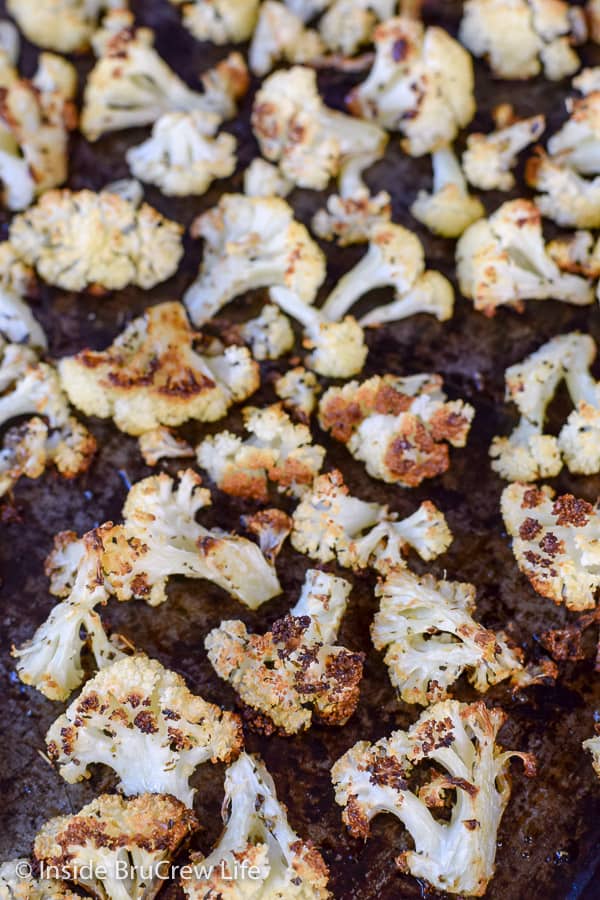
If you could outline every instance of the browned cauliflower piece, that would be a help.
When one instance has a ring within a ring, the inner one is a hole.
[[[177,426],[191,419],[214,421],[224,416],[232,403],[244,400],[259,387],[259,368],[246,347],[230,346],[220,355],[203,355],[194,349],[201,336],[190,327],[184,308],[179,302],[167,302],[148,308],[144,315],[132,321],[118,338],[104,351],[83,350],[73,357],[63,358],[58,365],[63,386],[73,404],[87,414],[107,418],[112,417],[117,427],[129,434],[140,435],[161,425]]]
[[[537,487],[531,484],[513,483],[505,488],[502,495],[501,507],[506,529],[512,540],[512,548],[519,567],[537,593],[572,610],[592,609],[595,605],[595,596],[600,583],[599,553],[600,543],[600,516],[597,505],[593,505],[570,494],[555,497],[555,492],[548,486]]]
[[[46,737],[48,755],[59,767],[60,774],[70,784],[90,776],[88,765],[101,762],[113,769],[119,778],[121,792],[130,796],[147,792],[171,794],[191,807],[194,791],[189,785],[189,779],[195,769],[204,762],[230,761],[237,756],[243,745],[241,723],[237,716],[191,693],[180,675],[163,667],[159,662],[141,654],[119,660],[101,671],[87,683],[80,694],[50,728]]]
[[[443,381],[439,375],[424,374],[404,377],[391,375],[375,376],[362,383],[352,381],[340,388],[332,386],[323,396],[319,405],[319,421],[323,429],[345,444],[355,458],[365,463],[367,472],[375,478],[407,487],[417,487],[424,479],[435,477],[449,468],[449,444],[458,448],[465,445],[474,413],[473,407],[461,400],[449,401],[442,389]]]
[[[316,30],[306,27],[302,20],[285,5],[277,0],[264,0],[260,7],[258,18],[248,53],[248,60],[251,71],[256,75],[262,77],[268,74],[279,61],[294,63],[304,63],[320,57],[324,50],[324,43]]]
[[[359,741],[334,764],[332,774],[337,803],[344,808],[343,820],[351,834],[358,838],[368,838],[371,820],[380,813],[391,813],[403,823],[414,841],[414,849],[402,852],[395,860],[399,869],[427,882],[436,890],[464,896],[482,896],[494,874],[497,834],[501,819],[510,797],[509,760],[514,756],[522,759],[527,777],[535,774],[535,759],[531,754],[504,750],[497,743],[497,736],[507,717],[500,708],[488,709],[482,701],[469,704],[448,700],[429,707],[407,731],[397,731],[373,744]],[[441,807],[447,812],[443,818],[435,817],[427,807]],[[434,768],[422,769],[421,763],[433,764]],[[416,771],[422,775],[418,785],[414,777]]]
[[[274,508],[260,510],[252,515],[241,516],[241,522],[246,530],[257,537],[261,551],[267,560],[273,565],[292,529],[292,519],[282,510]]]
[[[184,440],[180,438],[171,430],[163,426],[159,426],[154,429],[141,434],[138,441],[141,454],[147,466],[155,467],[161,459],[172,459],[193,458],[195,454],[193,448]]]
[[[78,896],[71,891],[63,881],[50,878],[34,878],[32,872],[32,864],[27,858],[18,858],[0,864],[0,897],[4,900],[77,900]]]
[[[582,744],[583,748],[591,753],[593,759],[592,764],[595,772],[600,778],[600,733],[595,736],[586,740]]]
[[[47,870],[55,868],[95,897],[113,900],[153,900],[165,880],[165,873],[180,847],[198,829],[199,824],[193,812],[180,801],[169,795],[145,793],[132,799],[125,799],[117,795],[102,794],[75,814],[59,816],[48,821],[37,834],[34,844],[34,856]],[[123,878],[123,863],[127,867]]]
[[[303,367],[299,366],[287,371],[277,379],[274,386],[276,394],[283,402],[284,407],[292,412],[298,420],[306,424],[310,421],[310,417],[315,408],[317,401],[317,396],[321,389],[316,375]]]
[[[332,725],[343,725],[353,713],[358,702],[364,655],[335,645],[351,586],[344,580],[316,570],[308,570],[299,600],[290,613],[277,620],[265,635],[249,634],[244,623],[238,620],[223,621],[220,626],[209,633],[205,641],[208,656],[217,674],[231,684],[248,710],[245,717],[251,728],[268,734],[274,731],[290,735],[309,728],[313,719]]]

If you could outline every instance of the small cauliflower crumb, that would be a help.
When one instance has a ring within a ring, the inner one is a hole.
[[[592,764],[595,772],[600,778],[600,734],[592,738],[585,740],[582,744],[583,748],[592,754]]]

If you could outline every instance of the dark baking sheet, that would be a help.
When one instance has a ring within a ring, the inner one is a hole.
[[[449,552],[427,568],[437,575],[474,582],[478,589],[478,615],[486,626],[506,628],[532,657],[539,653],[539,633],[571,620],[564,610],[537,596],[518,572],[499,515],[500,480],[490,471],[487,451],[491,437],[512,427],[511,411],[503,405],[503,370],[555,334],[579,327],[600,340],[600,314],[596,306],[580,309],[556,302],[530,303],[522,316],[505,310],[489,321],[459,297],[453,320],[442,325],[423,315],[369,334],[370,355],[365,373],[442,372],[451,396],[467,398],[478,410],[467,449],[453,452],[451,471],[411,492],[372,481],[341,447],[331,445],[315,427],[315,434],[328,448],[328,463],[341,467],[354,494],[386,502],[405,515],[429,497],[445,511],[456,538]],[[108,519],[118,519],[127,483],[151,474],[141,461],[135,440],[118,432],[109,422],[89,421],[100,448],[90,472],[70,483],[49,472],[37,481],[22,480],[0,516],[0,609],[2,632],[0,711],[0,860],[27,854],[37,829],[50,816],[76,810],[115,783],[110,771],[98,767],[89,782],[68,787],[40,755],[46,730],[63,708],[18,683],[7,648],[28,638],[53,606],[42,567],[55,533],[65,528],[83,532]],[[580,742],[593,734],[594,714],[600,712],[600,679],[594,674],[591,641],[587,661],[562,666],[557,687],[532,689],[514,699],[504,685],[489,691],[488,702],[500,704],[511,716],[502,734],[504,745],[536,753],[540,775],[529,782],[515,763],[513,796],[500,828],[496,875],[488,891],[489,900],[559,900],[600,897],[597,867],[600,832],[599,784]],[[340,900],[420,896],[425,889],[414,880],[396,873],[393,859],[406,842],[406,833],[392,815],[377,818],[367,844],[352,840],[342,828],[339,808],[334,803],[329,774],[332,763],[358,739],[376,739],[415,720],[419,710],[396,702],[382,659],[370,646],[368,630],[375,607],[372,578],[342,573],[355,584],[342,630],[341,642],[368,655],[358,712],[343,729],[314,726],[309,733],[291,738],[247,736],[247,749],[261,753],[274,777],[294,828],[320,845],[331,871],[331,889]],[[171,579],[168,603],[154,610],[139,602],[119,605],[113,600],[103,614],[107,622],[164,664],[184,674],[191,689],[232,709],[235,695],[213,673],[203,649],[204,635],[224,618],[240,617],[260,631],[294,603],[309,561],[286,547],[277,566],[285,593],[253,614],[208,583]],[[200,246],[186,238],[186,254],[177,276],[148,293],[133,288],[101,299],[42,287],[34,309],[48,332],[51,355],[58,357],[88,346],[101,349],[147,304],[181,297],[199,264]],[[374,188],[387,188],[393,195],[394,219],[416,230],[424,241],[429,265],[453,277],[453,242],[434,239],[407,212],[418,188],[430,184],[429,161],[403,157],[394,138],[384,159],[368,177]],[[156,28],[158,50],[193,85],[202,70],[227,52],[197,43],[181,28],[177,10],[164,0],[133,2],[140,23]],[[477,64],[478,126],[487,131],[493,105],[510,100],[520,115],[543,111],[554,124],[562,120],[568,85],[537,80],[518,84],[492,81],[483,65]],[[100,189],[107,181],[128,175],[123,152],[148,132],[138,130],[105,137],[92,146],[76,135],[73,140],[70,187]],[[239,140],[239,168],[232,180],[217,183],[205,197],[170,201],[150,187],[145,191],[148,202],[185,224],[214,204],[223,190],[241,190],[241,172],[257,151],[249,126],[250,95],[239,117],[227,127]],[[196,808],[203,828],[195,844],[206,851],[219,835],[223,766],[198,770]],[[322,296],[363,251],[326,246],[329,268]],[[426,22],[440,22],[454,32],[460,16],[460,3],[428,2],[424,10]],[[242,509],[216,491],[209,520],[235,529]],[[340,106],[352,80],[335,73],[321,73],[321,87],[329,104]],[[572,478],[563,473],[555,485],[594,500],[600,491],[600,478]],[[290,197],[299,218],[307,222],[324,195],[298,190]],[[252,401],[272,402],[271,376],[286,364],[264,364],[262,390]],[[226,315],[246,315],[260,292],[229,307]],[[25,44],[21,65],[27,75],[35,69],[36,50]],[[507,195],[488,193],[483,200],[492,211]],[[462,680],[455,693],[462,700],[474,695]],[[587,46],[582,53],[587,62],[600,61],[600,54]],[[363,302],[366,307],[391,295],[380,291]],[[194,425],[183,432],[196,438],[209,430]],[[236,425],[240,417],[235,413],[215,428]],[[83,74],[92,64],[88,55],[76,63]]]

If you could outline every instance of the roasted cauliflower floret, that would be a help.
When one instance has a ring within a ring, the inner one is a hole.
[[[170,0],[174,5],[183,5],[183,23],[193,36],[202,41],[210,41],[216,45],[246,42],[252,35],[256,22],[260,0],[200,0]]]
[[[243,411],[245,429],[250,435],[245,440],[228,431],[223,431],[207,437],[195,448],[199,466],[207,471],[213,482],[222,490],[231,495],[265,502],[268,498],[269,482],[275,482],[279,491],[299,498],[310,485],[322,467],[326,451],[322,446],[312,443],[312,436],[307,426],[301,423],[295,425],[279,403],[265,408],[246,407]]]
[[[591,753],[593,758],[592,764],[596,773],[600,778],[600,733],[596,736],[586,740],[582,743],[583,748]]]
[[[478,691],[486,692],[490,686],[508,678],[520,684],[527,675],[522,664],[522,654],[507,645],[505,637],[485,628],[472,618],[475,607],[475,587],[470,584],[444,580],[436,581],[431,575],[419,576],[404,569],[391,571],[375,590],[381,601],[371,628],[371,636],[376,649],[386,651],[384,661],[388,668],[391,681],[403,701],[426,706],[435,701],[446,699],[451,687],[465,670],[469,672],[469,679]]]
[[[589,475],[598,473],[600,469],[600,384],[589,371],[596,355],[595,341],[588,335],[573,335],[573,346],[570,353],[563,358],[566,385],[575,408],[569,415],[558,436],[558,445],[569,471],[573,473]]]
[[[163,426],[159,426],[154,429],[141,434],[138,441],[140,451],[146,465],[154,467],[163,459],[178,459],[193,458],[195,454],[193,448],[186,442],[169,429]]]
[[[352,381],[341,387],[329,387],[319,403],[319,421],[322,428],[344,444],[355,458],[365,463],[367,471],[372,477],[407,487],[417,487],[423,480],[444,473],[449,467],[449,444],[455,447],[465,446],[474,412],[473,407],[461,400],[449,401],[442,389],[443,379],[436,375],[419,375],[404,377],[387,375],[373,377],[362,383]]]
[[[260,361],[278,359],[289,352],[294,346],[295,336],[289,319],[273,304],[266,304],[258,316],[245,322],[239,329],[242,340],[250,346],[254,358]]]
[[[348,103],[352,113],[373,120],[386,129],[400,132],[404,135],[403,147],[411,156],[419,156],[433,151],[453,141],[460,129],[468,124],[475,112],[473,65],[470,55],[443,29],[436,26],[425,28],[420,21],[406,17],[388,19],[376,28],[373,36],[376,54],[374,65],[366,80],[352,90]]]
[[[541,192],[534,200],[542,215],[565,227],[588,228],[600,227],[600,176],[593,179],[585,179],[569,166],[545,154],[539,147],[535,155],[528,160],[526,171],[526,178],[529,185]]]
[[[245,624],[238,620],[225,621],[207,635],[205,646],[209,658],[218,676],[229,682],[248,711],[246,719],[252,729],[268,733],[275,731],[290,735],[309,728],[313,720],[333,725],[343,725],[353,713],[358,702],[364,654],[353,652],[335,643],[351,586],[348,582],[323,572],[308,569],[299,602],[288,614],[274,622],[265,635],[249,634]]]
[[[417,236],[400,225],[389,223],[374,224],[369,236],[369,246],[367,252],[357,264],[339,280],[322,307],[321,313],[332,321],[339,321],[364,294],[376,288],[392,286],[395,290],[395,298],[391,303],[378,307],[370,312],[361,320],[361,324],[375,325],[387,321],[399,320],[419,312],[431,313],[441,320],[445,320],[452,316],[454,295],[450,283],[438,273],[425,273],[424,249]]]
[[[25,296],[35,291],[36,279],[32,268],[25,264],[9,241],[2,241],[0,245],[0,291]]]
[[[154,124],[151,138],[127,151],[126,158],[133,175],[143,181],[156,185],[167,196],[203,195],[214,179],[230,177],[236,166],[236,139],[226,132],[214,137],[216,128],[211,123],[207,125],[207,114],[198,110],[188,113],[175,112],[165,114]]]
[[[315,71],[296,65],[291,70],[275,72],[264,81],[255,98],[252,115],[252,125],[262,153],[266,159],[278,163],[282,174],[297,186],[321,190],[325,188],[332,177],[340,176],[342,186],[341,195],[346,196],[348,189],[343,187],[345,171],[350,166],[352,182],[357,182],[356,165],[362,171],[383,156],[387,142],[386,132],[373,123],[359,120],[327,107],[323,102],[318,91]]]
[[[397,4],[396,0],[335,0],[328,4],[328,8],[318,23],[319,32],[327,45],[332,50],[350,56],[357,52],[361,45],[370,43],[375,25],[380,21],[384,21],[392,17],[396,10]]]
[[[246,530],[257,537],[261,551],[269,562],[273,565],[292,529],[292,518],[280,509],[272,508],[270,509],[262,509],[251,515],[241,516],[241,522]]]
[[[281,60],[291,63],[300,63],[307,62],[322,55],[324,45],[318,33],[312,29],[306,28],[302,20],[283,4],[277,0],[264,0],[260,7],[258,19],[249,50],[248,60],[251,71],[258,76],[264,76],[272,70],[275,64]]]
[[[62,384],[73,404],[87,414],[105,418],[112,417],[119,428],[129,434],[139,435],[160,425],[177,426],[190,419],[213,422],[225,415],[231,404],[246,399],[260,386],[258,366],[246,348],[233,346],[226,348],[222,355],[212,356],[202,355],[193,348],[201,336],[190,328],[183,306],[177,302],[167,302],[149,308],[144,315],[132,321],[105,351],[83,350],[75,356],[62,358],[59,365]]]
[[[119,9],[127,6],[127,0],[8,0],[7,8],[28,40],[42,47],[66,54],[81,51],[87,48],[101,13],[107,9]]]
[[[218,116],[220,121],[235,115],[238,100],[248,89],[248,74],[243,58],[236,52],[202,75],[203,93],[193,91],[172,71],[153,47],[154,36],[151,29],[134,27],[133,14],[117,9],[107,15],[100,30],[94,35],[93,44],[98,61],[87,77],[81,123],[82,132],[92,142],[106,132],[152,124],[166,113],[196,111]]]
[[[510,191],[514,186],[515,180],[511,170],[516,163],[518,154],[527,146],[540,138],[545,128],[545,118],[542,114],[525,119],[515,119],[503,127],[497,123],[497,129],[487,134],[473,133],[467,136],[467,147],[462,157],[462,164],[465,175],[470,183],[481,190],[493,190]]]
[[[527,776],[535,775],[535,760],[530,754],[503,750],[495,741],[506,716],[499,708],[488,709],[482,701],[471,704],[448,700],[428,708],[408,731],[397,731],[373,744],[363,741],[357,743],[334,764],[332,774],[338,804],[344,807],[343,820],[353,837],[367,838],[372,818],[383,812],[393,813],[404,824],[414,841],[414,849],[403,852],[396,860],[398,867],[442,891],[471,896],[482,896],[493,875],[498,827],[510,796],[509,762],[512,755],[522,758]],[[436,767],[428,772],[429,779],[418,787],[411,778],[419,763],[431,762]],[[427,806],[445,806],[449,815],[443,819],[434,818]]]
[[[505,487],[502,496],[501,507],[506,529],[512,540],[512,549],[521,572],[526,576],[537,593],[572,610],[583,610],[595,607],[595,595],[600,583],[600,569],[598,564],[600,543],[600,517],[597,507],[570,494],[555,497],[554,491],[548,486],[537,487],[531,484],[515,483]]]
[[[53,879],[35,879],[32,874],[25,876],[19,873],[30,869],[31,865],[28,859],[22,858],[0,863],[0,896],[5,900],[77,900],[77,895],[70,891],[64,882]]]
[[[291,181],[282,175],[278,167],[257,156],[244,172],[244,193],[251,197],[267,197],[274,196],[284,198],[292,191],[293,185]]]
[[[99,762],[112,768],[120,779],[120,788],[126,796],[148,792],[171,794],[191,807],[194,792],[187,783],[195,768],[205,762],[229,761],[237,755],[244,744],[239,717],[192,694],[181,676],[165,668],[157,661],[141,655],[117,661],[101,671],[85,685],[81,693],[52,725],[46,737],[48,755],[59,767],[60,774],[70,784],[90,776],[88,765]]]
[[[204,239],[203,259],[197,280],[187,289],[184,300],[193,322],[200,324],[211,318],[226,304],[242,293],[257,288],[282,285],[297,293],[304,302],[312,303],[325,274],[325,259],[317,244],[312,240],[305,226],[294,220],[292,208],[282,199],[274,197],[250,197],[240,194],[224,194],[217,206],[200,216],[192,225],[192,235]]]
[[[489,218],[478,221],[469,227],[459,239],[456,250],[457,272],[461,293],[474,301],[474,308],[492,317],[498,306],[509,305],[521,311],[525,300],[534,299],[541,300],[550,299],[559,300],[577,305],[589,305],[594,300],[592,287],[586,279],[568,273],[564,274],[550,257],[544,243],[540,211],[531,201],[521,199],[503,203]]]
[[[339,246],[347,246],[368,241],[374,228],[381,224],[389,223],[391,219],[391,197],[385,190],[372,197],[367,190],[361,189],[345,197],[333,194],[328,197],[326,207],[317,211],[313,217],[311,227],[314,233],[323,240],[336,241]]]
[[[289,370],[277,379],[274,386],[276,394],[283,402],[284,407],[293,413],[297,419],[306,424],[310,421],[310,417],[316,406],[317,396],[321,389],[315,374],[300,366]]]
[[[119,290],[130,283],[148,289],[170,277],[176,270],[183,252],[181,237],[183,229],[179,224],[163,217],[152,207],[145,203],[138,208],[117,194],[105,190],[98,193],[86,189],[76,192],[65,189],[48,191],[38,200],[37,204],[13,219],[10,231],[10,241],[15,251],[24,262],[36,268],[39,275],[48,283],[69,291],[82,291],[89,287],[93,289]]]
[[[464,13],[459,32],[461,42],[477,57],[486,57],[495,76],[504,79],[527,79],[538,75],[543,67],[545,76],[551,80],[559,80],[576,72],[581,62],[571,45],[585,42],[587,35],[587,28],[582,8],[561,0],[467,0],[464,5]]]
[[[336,559],[341,566],[362,570],[370,566],[382,573],[405,565],[404,555],[411,547],[426,561],[432,560],[447,550],[453,538],[443,514],[430,502],[426,501],[410,516],[401,520],[385,506],[361,500],[351,495],[339,471],[334,470],[315,479],[311,491],[305,494],[293,513],[292,547],[323,564]]]
[[[162,885],[166,869],[180,847],[199,826],[195,814],[180,801],[168,795],[146,793],[141,796],[127,800],[117,795],[102,794],[75,814],[59,816],[48,821],[37,834],[34,844],[34,857],[48,869],[54,867],[68,874],[68,878],[96,897],[105,897],[114,900],[151,900]],[[119,877],[119,864],[127,863],[127,878]]]
[[[411,207],[411,214],[432,232],[448,238],[458,238],[468,226],[485,215],[485,209],[479,199],[469,194],[465,178],[455,154],[450,146],[444,146],[432,152],[433,176],[433,192],[420,191]]]
[[[242,900],[252,895],[256,897],[292,900],[327,900],[332,896],[327,888],[329,872],[321,855],[311,842],[300,839],[288,823],[286,807],[277,799],[274,782],[259,757],[242,754],[227,770],[225,777],[225,797],[222,809],[225,828],[217,845],[206,858],[199,856],[193,858],[195,873],[191,878],[182,880],[182,886],[188,900]]]
[[[27,345],[40,350],[47,348],[47,341],[46,336],[41,326],[33,314],[29,305],[16,293],[0,284],[0,352],[9,344]]]

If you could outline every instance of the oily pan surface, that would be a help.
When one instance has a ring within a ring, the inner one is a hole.
[[[578,327],[600,340],[600,312],[596,306],[580,309],[556,302],[529,303],[523,316],[503,309],[489,321],[459,296],[454,318],[443,325],[424,315],[368,333],[370,352],[364,377],[376,373],[440,372],[451,396],[469,400],[478,410],[466,450],[453,451],[451,471],[410,491],[371,480],[358,463],[314,427],[315,437],[328,448],[327,463],[341,467],[353,494],[388,504],[404,516],[429,497],[445,512],[455,537],[449,552],[427,567],[414,557],[413,568],[477,585],[478,617],[487,626],[507,629],[532,658],[541,652],[537,637],[546,629],[565,625],[573,617],[535,594],[516,568],[498,509],[502,483],[490,470],[487,452],[491,437],[513,427],[512,411],[503,404],[503,370],[555,335]],[[119,433],[112,423],[93,419],[87,423],[98,439],[99,451],[89,473],[69,483],[50,471],[37,481],[22,480],[0,516],[0,620],[2,631],[0,669],[0,860],[28,854],[36,831],[51,816],[75,811],[116,782],[110,770],[97,766],[90,781],[69,787],[40,755],[46,730],[64,708],[18,682],[8,648],[29,638],[54,604],[42,566],[56,532],[69,528],[81,533],[108,519],[118,520],[128,483],[151,474],[140,457],[136,440]],[[594,874],[600,840],[599,785],[580,742],[593,734],[594,714],[600,711],[600,680],[593,670],[592,640],[586,661],[563,665],[556,688],[531,688],[514,699],[504,684],[489,691],[487,701],[501,705],[511,716],[501,735],[504,746],[534,752],[540,764],[538,778],[526,780],[517,762],[513,764],[513,794],[500,828],[496,875],[486,895],[492,900],[559,900],[600,897]],[[397,874],[393,860],[411,839],[393,816],[377,817],[367,843],[351,839],[343,828],[328,774],[332,763],[359,739],[377,739],[416,720],[420,709],[397,702],[380,655],[371,648],[368,627],[376,608],[372,576],[351,576],[346,570],[337,572],[355,584],[339,642],[368,654],[358,711],[344,728],[315,727],[292,738],[247,736],[247,749],[262,754],[298,833],[319,845],[331,870],[331,888],[337,898],[357,900],[419,897],[424,889],[415,879]],[[284,593],[253,614],[210,583],[172,578],[167,603],[153,610],[140,602],[108,604],[102,618],[150,655],[184,675],[192,690],[231,709],[235,706],[234,692],[214,675],[203,648],[204,636],[224,618],[242,618],[255,630],[263,630],[294,603],[310,561],[286,546],[277,564]],[[146,305],[180,297],[193,278],[200,258],[200,244],[186,239],[186,254],[177,276],[148,293],[132,288],[100,299],[42,287],[34,307],[48,334],[51,355],[58,357],[85,347],[102,348]],[[453,278],[453,242],[432,238],[407,212],[418,188],[430,186],[430,161],[403,156],[394,137],[384,160],[372,169],[368,179],[374,189],[386,188],[393,196],[394,220],[412,227],[424,241],[429,266]],[[489,131],[493,105],[511,100],[520,116],[545,111],[553,129],[562,119],[568,84],[555,85],[541,79],[517,84],[492,81],[483,65],[476,63],[478,114],[473,126]],[[164,0],[133,2],[139,23],[156,28],[158,50],[188,82],[228,51],[195,42],[180,25],[178,11]],[[128,175],[124,152],[149,132],[142,129],[105,137],[92,146],[74,136],[69,187],[98,189],[111,180]],[[216,202],[222,190],[241,190],[241,172],[258,151],[249,126],[250,95],[237,119],[225,126],[239,139],[238,173],[200,198],[168,199],[149,187],[145,199],[185,225]],[[220,833],[223,767],[207,765],[196,772],[196,809],[203,827],[193,845],[207,852]],[[204,520],[229,528],[239,527],[239,515],[254,508],[213,491],[214,505]],[[323,245],[328,257],[328,279],[321,296],[364,250]],[[456,31],[461,4],[432,1],[424,5],[424,18]],[[340,107],[353,80],[330,71],[319,76],[326,102]],[[566,472],[554,481],[557,487],[595,501],[600,491],[600,478],[572,478]],[[298,190],[290,197],[298,217],[307,223],[326,195]],[[272,375],[287,368],[285,362],[263,364],[262,389],[251,401],[260,405],[273,401]],[[190,438],[240,424],[236,411],[209,429],[198,424],[182,430]],[[264,295],[260,292],[227,307],[226,317],[246,316]],[[36,51],[26,44],[21,63],[26,75],[34,71]],[[491,211],[508,196],[489,192],[483,200]],[[465,701],[475,695],[463,678],[454,693]],[[365,308],[392,296],[382,290],[362,301]],[[588,46],[582,53],[587,63],[600,62],[600,55]],[[87,55],[76,63],[86,73],[93,59]]]

